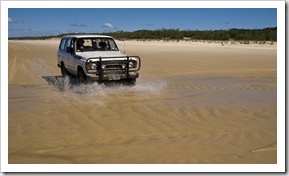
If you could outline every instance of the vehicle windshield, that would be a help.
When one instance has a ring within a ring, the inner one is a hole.
[[[95,51],[118,51],[117,45],[116,44],[113,39],[109,38],[80,38],[76,39],[76,51],[78,52]]]

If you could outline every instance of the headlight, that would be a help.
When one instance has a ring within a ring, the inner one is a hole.
[[[96,63],[92,63],[91,65],[91,69],[96,69],[97,67]]]
[[[133,62],[129,62],[129,68],[134,68],[135,66]]]
[[[87,63],[86,68],[87,66],[87,70],[96,70],[97,68],[97,64],[95,63]]]

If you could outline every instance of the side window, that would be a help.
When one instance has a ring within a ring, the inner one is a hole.
[[[64,51],[68,53],[71,53],[72,52],[73,48],[72,40],[73,41],[72,39],[66,39],[65,46],[64,47]],[[71,50],[67,50],[68,46],[70,49]],[[72,50],[71,49],[72,47]]]
[[[64,48],[68,47],[71,47],[71,39],[68,39],[66,42],[66,47]]]
[[[65,47],[66,39],[62,39],[60,44],[59,49],[64,51],[65,49]]]
[[[119,51],[118,50],[116,43],[111,39],[109,39],[109,44],[111,48],[111,50]]]

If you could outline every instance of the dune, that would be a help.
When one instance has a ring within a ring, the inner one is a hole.
[[[8,100],[8,154],[9,164],[79,164],[209,164],[277,164],[277,50],[276,45],[249,45],[189,42],[141,41],[117,41],[120,50],[130,55],[139,55],[142,60],[142,67],[140,71],[140,77],[134,87],[128,87],[120,85],[105,85],[94,83],[86,85],[73,85],[71,78],[61,76],[60,70],[57,66],[56,52],[59,44],[59,40],[43,40],[33,41],[26,40],[22,41],[9,41],[8,82],[9,89]]]

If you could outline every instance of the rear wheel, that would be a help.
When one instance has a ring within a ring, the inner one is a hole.
[[[63,76],[67,76],[69,74],[65,67],[63,63],[61,63],[61,72]]]

